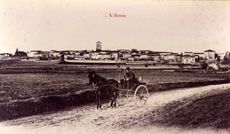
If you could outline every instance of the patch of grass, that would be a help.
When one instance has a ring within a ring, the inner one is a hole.
[[[0,102],[6,102],[11,100],[26,99],[33,97],[38,97],[42,96],[55,95],[69,93],[71,93],[87,88],[87,79],[85,75],[73,75],[67,74],[69,75],[61,74],[1,74],[0,77]]]
[[[162,124],[166,124],[169,126],[174,126],[189,127],[194,128],[194,127],[221,128],[230,128],[230,91],[228,90],[227,90],[222,92],[214,91],[217,93],[214,93],[196,98],[185,98],[185,99],[181,101],[177,101],[170,103],[165,106],[164,107],[162,112],[161,113],[162,118],[156,122],[160,122]]]

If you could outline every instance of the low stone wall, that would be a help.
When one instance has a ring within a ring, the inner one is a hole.
[[[94,92],[90,90],[86,90],[86,91],[79,92],[74,94],[70,94],[59,96],[47,96],[38,98],[34,98],[23,100],[13,101],[8,103],[4,103],[0,104],[0,121],[18,118],[21,117],[44,113],[49,112],[61,110],[70,107],[74,106],[78,106],[95,102],[96,100],[95,92]],[[147,85],[149,90],[149,92],[156,92],[175,89],[176,88],[181,88],[190,87],[201,86],[217,84],[229,83],[230,81],[228,80],[218,80],[214,81],[193,82],[170,83],[164,83],[152,85]],[[102,99],[107,99],[108,95],[105,94]]]

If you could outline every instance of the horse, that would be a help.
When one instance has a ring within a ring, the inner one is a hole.
[[[107,79],[101,76],[100,76],[93,71],[89,71],[88,75],[89,81],[89,85],[94,85],[95,89],[97,104],[97,109],[100,109],[101,107],[101,97],[102,93],[104,93],[110,97],[111,98],[111,102],[110,106],[113,108],[114,107],[116,107],[116,100],[118,96],[119,89],[118,88],[118,82],[116,80],[112,79]]]

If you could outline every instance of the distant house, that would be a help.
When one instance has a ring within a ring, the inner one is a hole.
[[[61,55],[59,51],[53,50],[50,51],[50,57],[51,55],[52,59],[56,59],[60,58]]]
[[[213,50],[206,50],[205,52],[204,50],[205,59],[208,60],[215,60],[216,58],[216,52]]]
[[[111,53],[107,51],[101,51],[99,54],[99,59],[102,60],[107,60],[111,59]]]
[[[80,51],[73,51],[73,52],[75,56],[75,57],[80,56]]]
[[[86,50],[86,52],[90,53],[94,51],[95,50]]]
[[[230,60],[230,52],[227,51],[225,54],[224,59],[225,60]]]
[[[96,60],[109,60],[114,59],[118,57],[118,52],[117,55],[111,51],[106,50],[102,50],[100,51],[94,51],[90,53],[90,55],[91,59]]]
[[[22,58],[26,58],[27,57],[27,53],[23,51],[18,51],[18,50],[17,48],[14,56],[17,57]]]
[[[134,51],[132,52],[131,53],[131,57],[132,59],[130,60],[139,61],[140,59],[140,55],[138,51]]]
[[[158,52],[160,56],[162,56],[163,58],[163,56],[171,54],[173,52]]]
[[[129,61],[135,61],[134,57],[130,57],[126,59]]]
[[[73,52],[74,54],[73,53],[74,59],[79,60],[84,60],[84,59],[83,55],[81,51],[75,51]]]
[[[35,51],[29,51],[31,52],[27,52],[27,56],[30,58],[34,58],[36,53],[38,52]]]
[[[194,56],[194,53],[192,52],[184,52],[183,55],[192,56]]]
[[[160,55],[156,53],[156,55],[155,53],[152,57],[153,61],[158,62],[162,61],[161,60],[161,56]]]
[[[80,52],[79,50],[79,55],[82,56],[86,53],[87,53],[87,50],[81,50]]]
[[[74,59],[79,60],[84,60],[84,56],[82,55],[76,55],[75,54]]]
[[[131,54],[129,53],[123,53],[122,57],[123,59],[127,59],[131,58]]]
[[[224,60],[225,54],[226,53],[217,53],[218,57],[220,60]]]
[[[28,51],[27,56],[30,58],[40,58],[42,56],[43,52],[39,50],[33,50],[29,52]]]
[[[194,54],[196,61],[204,60],[205,58],[205,54],[201,52],[202,53],[196,52],[198,53],[194,53]]]
[[[173,52],[158,52],[162,60],[165,60],[165,56],[166,58],[168,54],[169,55]]]
[[[118,60],[119,59],[119,55],[118,51],[113,51],[112,50],[111,55],[112,60]]]
[[[129,60],[127,59],[131,58],[131,54],[130,50],[120,50],[119,55],[120,59],[125,60]]]
[[[51,52],[49,51],[43,51],[43,52],[42,56],[45,57],[49,57],[47,58],[51,57]]]
[[[71,50],[65,50],[63,51],[58,52],[60,53],[57,52],[56,54],[59,58],[63,55],[64,55],[64,59],[72,60],[75,59],[75,51]],[[50,52],[49,55],[49,59],[51,58],[55,58],[56,57],[52,57],[55,55],[52,55],[56,53]]]
[[[139,50],[139,53],[142,54],[146,54],[150,52],[150,51],[153,52],[150,50]]]
[[[65,51],[60,51],[61,56],[62,55],[67,55],[71,53],[69,51],[63,50]]]
[[[9,59],[12,55],[8,53],[0,53],[0,60]]]
[[[100,55],[98,54],[101,52],[96,51],[95,52],[91,52],[90,55],[91,55],[91,59],[95,60],[99,60],[100,59]]]
[[[157,52],[150,51],[147,53],[148,59],[147,57],[148,60],[153,61],[160,62],[161,61],[161,57],[159,53]]]
[[[75,55],[71,53],[67,54],[69,55],[64,55],[64,58],[70,60],[74,60],[75,59]]]
[[[50,51],[42,51],[42,52],[37,55],[39,55],[39,59],[42,60],[51,60],[52,59]]]
[[[172,54],[164,55],[163,59],[166,61],[170,62],[171,63],[176,63],[181,62],[182,58],[181,60],[181,55],[177,53],[170,53]]]
[[[140,52],[140,60],[143,60],[144,61],[148,60],[148,55],[147,54],[148,52],[141,50],[140,50],[139,54]]]
[[[183,55],[182,59],[182,63],[185,64],[192,64],[196,62],[195,57],[196,56],[184,55]]]
[[[102,50],[102,52],[106,52],[109,56],[108,56],[110,60],[118,60],[119,58],[119,51],[115,50]]]
[[[85,52],[83,55],[84,59],[91,59],[91,56],[89,52]]]

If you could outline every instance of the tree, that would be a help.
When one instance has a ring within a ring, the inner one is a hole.
[[[138,50],[136,49],[131,49],[131,53],[136,52],[134,53],[138,53]]]
[[[229,64],[230,64],[230,52],[226,52],[225,56],[224,57],[224,62],[222,63]]]

